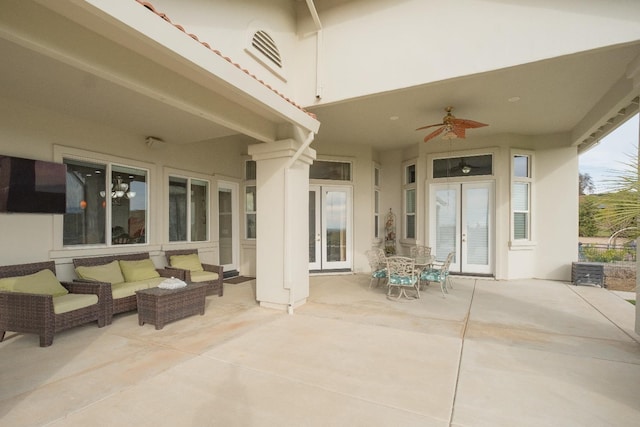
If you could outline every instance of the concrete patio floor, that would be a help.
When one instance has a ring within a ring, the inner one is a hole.
[[[637,426],[640,422],[640,337],[633,332],[634,306],[607,290],[542,280],[498,281],[455,278],[452,293],[443,299],[438,286],[427,287],[420,300],[397,302],[386,300],[383,288],[370,289],[367,275],[312,276],[310,300],[291,315],[259,307],[255,302],[255,281],[225,285],[225,296],[207,298],[207,313],[171,323],[158,332],[152,325],[138,326],[136,313],[119,315],[104,329],[91,324],[57,334],[52,347],[39,349],[37,336],[8,333],[0,348],[0,425],[5,426],[522,426]]]

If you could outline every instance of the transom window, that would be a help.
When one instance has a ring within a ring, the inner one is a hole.
[[[334,180],[339,181],[351,181],[351,162],[330,161],[316,160],[310,167],[309,173],[310,179]]]
[[[486,155],[433,159],[433,178],[443,178],[452,177],[471,176],[492,175],[492,154]]]

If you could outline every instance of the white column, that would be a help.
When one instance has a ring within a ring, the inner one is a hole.
[[[256,162],[257,214],[256,257],[256,296],[261,306],[290,311],[294,308],[305,303],[309,293],[309,275],[308,271],[309,257],[309,167],[316,155],[315,151],[303,143],[290,139],[270,143],[251,145],[248,152]]]

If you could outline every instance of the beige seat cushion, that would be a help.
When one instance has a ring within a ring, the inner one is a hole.
[[[131,282],[124,282],[116,285],[112,285],[112,298],[117,299],[127,297],[134,295],[137,290],[147,289],[149,288],[156,287],[166,278],[162,277],[159,277],[150,279]]]
[[[157,272],[156,268],[151,259],[144,259],[135,261],[123,260],[119,261],[121,270],[126,282],[135,282],[160,277],[159,273]]]
[[[53,298],[53,304],[55,314],[60,314],[84,308],[98,303],[98,296],[94,294],[74,294],[70,293],[65,295],[56,297]]]
[[[192,272],[200,272],[204,270],[199,258],[198,254],[194,254],[180,255],[172,255],[170,258],[170,263],[171,267],[178,268],[191,271]]]
[[[76,267],[76,273],[80,279],[103,282],[114,284],[125,282],[125,279],[121,271],[120,266],[117,260],[107,264],[95,266],[80,266]]]
[[[205,271],[202,271],[198,272],[192,272],[191,275],[191,281],[194,282],[199,283],[197,282],[214,281],[216,280],[220,277],[217,273]]]
[[[51,295],[55,297],[68,294],[68,290],[63,286],[62,286],[53,272],[47,268],[38,272],[29,275],[19,276],[8,278],[5,283],[3,286],[11,286],[11,289],[6,289],[14,292]]]

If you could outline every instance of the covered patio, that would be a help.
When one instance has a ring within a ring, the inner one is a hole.
[[[543,280],[498,281],[455,277],[452,292],[444,299],[438,286],[430,285],[419,300],[404,302],[388,301],[382,288],[369,289],[369,277],[365,274],[311,276],[309,301],[292,315],[260,307],[255,301],[255,281],[225,285],[224,298],[208,297],[206,314],[170,323],[158,332],[152,325],[138,326],[137,313],[118,315],[111,326],[99,329],[93,324],[59,333],[52,347],[39,349],[36,336],[8,333],[0,348],[3,364],[0,374],[0,421],[11,426],[63,425],[67,426],[158,425],[201,426],[361,425],[444,426],[633,426],[640,420],[640,342],[634,330],[634,305],[604,289]]]

